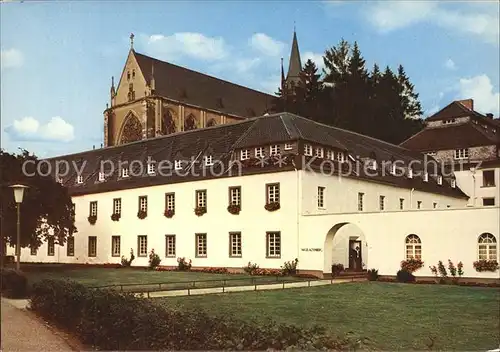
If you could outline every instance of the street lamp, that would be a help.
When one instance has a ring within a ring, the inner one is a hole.
[[[20,206],[23,200],[24,193],[25,189],[29,188],[30,187],[24,185],[18,184],[9,187],[13,189],[17,210],[17,231],[16,254],[16,270],[20,271]]]

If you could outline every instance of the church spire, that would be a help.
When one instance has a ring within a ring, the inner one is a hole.
[[[154,95],[155,90],[155,86],[154,69],[154,62],[152,62],[151,69],[151,73],[150,84],[151,94]]]
[[[114,99],[116,95],[116,91],[114,83],[114,76],[112,76],[112,82],[110,90],[110,102],[112,107],[114,104]]]
[[[286,79],[288,85],[292,82],[298,83],[300,79],[300,72],[302,71],[302,67],[299,49],[295,26],[294,27],[294,32],[292,45],[287,76]]]
[[[281,58],[281,90],[284,90],[285,83],[285,79],[283,63],[283,58]]]

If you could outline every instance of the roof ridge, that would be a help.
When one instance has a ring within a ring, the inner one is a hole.
[[[175,64],[165,61],[134,51],[134,55],[138,55],[150,60],[154,60],[162,63],[170,65],[183,70],[191,72],[196,74],[205,76],[215,80],[230,84],[236,86],[262,94],[270,97],[275,98],[276,96],[251,88],[242,85],[237,83],[231,82],[227,80],[216,77],[215,76],[204,73],[187,68],[186,67]]]

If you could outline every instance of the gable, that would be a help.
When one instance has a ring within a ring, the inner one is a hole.
[[[130,50],[121,75],[117,88],[116,96],[114,105],[126,104],[129,100],[128,96],[130,84],[134,85],[133,86],[133,90],[135,93],[135,100],[144,97],[147,89],[147,83],[143,73],[134,55],[134,51]]]

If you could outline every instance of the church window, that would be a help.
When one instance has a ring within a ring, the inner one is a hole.
[[[497,242],[495,236],[489,233],[484,233],[479,236],[478,241],[478,260],[497,260]]]
[[[131,114],[126,120],[123,129],[122,134],[120,140],[120,144],[123,144],[141,140],[142,138],[142,125],[137,117]]]
[[[130,71],[127,71],[127,80],[130,80]]]
[[[210,119],[207,124],[207,128],[208,127],[216,126],[216,121],[214,119]]]
[[[132,70],[132,78],[135,78],[135,70],[136,69]]]
[[[196,124],[196,120],[193,114],[190,114],[186,119],[185,121],[184,128],[185,131],[192,130],[196,129],[197,128]]]
[[[406,237],[405,241],[406,257],[407,260],[412,259],[421,259],[422,257],[422,246],[420,238],[416,235],[415,234],[411,234]]]
[[[174,133],[176,132],[176,128],[175,121],[173,115],[173,114],[170,110],[166,110],[168,111],[163,115],[162,126],[162,134],[165,135],[169,134]]]

